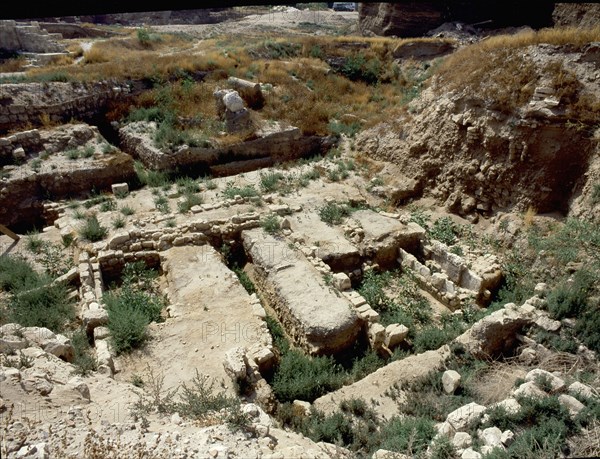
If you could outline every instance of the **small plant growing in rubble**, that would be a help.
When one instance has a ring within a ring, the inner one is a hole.
[[[272,234],[276,234],[280,232],[281,226],[277,216],[272,214],[263,219],[261,222],[261,226],[267,233]]]
[[[90,215],[86,220],[79,232],[81,237],[91,242],[95,242],[103,239],[107,235],[108,231],[105,227],[101,225],[98,219],[95,215]]]

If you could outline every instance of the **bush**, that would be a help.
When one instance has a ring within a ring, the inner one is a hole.
[[[69,297],[68,292],[64,285],[59,284],[55,285],[44,285],[25,291],[15,292],[8,302],[7,317],[10,322],[18,323],[24,326],[30,326],[45,327],[55,332],[61,332],[70,321],[75,317],[75,313],[73,305]]]
[[[117,303],[111,307],[107,307],[109,317],[108,326],[110,332],[111,342],[113,349],[117,355],[128,352],[141,346],[147,338],[146,330],[148,323],[147,317],[142,311],[128,308],[124,303]]]
[[[120,210],[123,215],[125,216],[129,216],[134,214],[135,212],[135,210],[129,206],[123,206]]]
[[[309,401],[311,402],[320,396],[326,393],[341,387],[344,381],[344,376],[340,368],[331,357],[322,356],[310,357],[297,350],[291,350],[283,355],[279,366],[274,376],[272,386],[277,399],[284,402],[291,402],[296,399]]]
[[[334,202],[330,202],[325,204],[324,206],[318,209],[318,214],[321,220],[326,223],[330,225],[338,225],[342,223],[343,219],[351,214],[350,209],[345,205],[341,205]]]
[[[353,81],[363,81],[369,84],[375,84],[379,79],[382,69],[381,61],[376,58],[366,59],[364,55],[360,53],[345,58],[343,63],[340,68],[336,69],[340,74]]]
[[[156,171],[148,170],[139,162],[134,163],[134,169],[136,173],[138,180],[142,186],[146,185],[150,187],[160,187],[164,186],[169,183],[169,177],[167,173],[160,171]]]
[[[433,422],[429,419],[423,418],[413,418],[409,417],[401,419],[397,417],[393,417],[388,423],[382,426],[381,435],[382,439],[379,447],[388,450],[417,456],[425,452],[430,442],[436,433]]]
[[[587,270],[579,270],[573,276],[572,281],[567,281],[562,283],[548,294],[548,308],[553,317],[559,320],[568,317],[578,317],[586,308],[588,299],[587,298],[590,291],[597,280],[596,275]]]
[[[155,276],[154,272],[146,269],[143,262],[126,265],[123,272],[123,286],[119,291],[109,292],[103,297],[109,317],[108,326],[114,351],[118,354],[130,351],[142,345],[147,338],[146,329],[148,324],[153,321],[158,322],[162,320],[161,312],[165,305],[165,300],[161,297],[156,295],[152,283]]]
[[[256,292],[256,288],[254,284],[246,272],[241,268],[234,265],[233,270],[237,276],[241,284],[250,295]]]
[[[95,215],[88,216],[83,226],[80,228],[79,233],[81,237],[91,242],[95,242],[103,239],[108,234],[108,230],[102,226]]]
[[[273,192],[277,190],[280,181],[284,179],[284,174],[277,172],[269,172],[264,174],[260,173],[260,179],[261,189],[265,192]]]
[[[42,282],[39,275],[35,271],[30,263],[23,258],[4,255],[0,257],[0,289],[9,292],[14,292],[31,289],[40,286]]]
[[[184,196],[184,200],[178,202],[178,209],[180,213],[185,213],[189,211],[192,207],[203,204],[203,199],[201,195],[187,191]]]
[[[233,185],[230,181],[226,186],[222,193],[226,199],[232,199],[236,196],[240,196],[243,198],[250,198],[259,196],[258,192],[253,185],[247,185],[243,187],[237,187]]]
[[[443,328],[438,328],[433,326],[429,326],[422,329],[417,333],[413,343],[415,353],[421,353],[430,350],[435,350],[452,340],[462,333],[463,329],[458,323],[454,323],[443,326]]]
[[[277,215],[272,214],[262,219],[260,223],[263,230],[272,235],[277,234],[281,230],[281,226]]]
[[[597,307],[586,311],[583,317],[579,318],[576,323],[575,333],[584,344],[595,352],[600,352],[600,316]]]
[[[93,351],[89,343],[87,335],[84,330],[80,330],[72,334],[70,340],[74,350],[74,358],[72,363],[76,368],[75,373],[85,376],[97,370],[98,364]]]
[[[459,233],[457,228],[453,221],[448,217],[441,217],[434,222],[432,226],[428,230],[429,237],[439,241],[449,246],[455,244],[457,240],[457,236]]]

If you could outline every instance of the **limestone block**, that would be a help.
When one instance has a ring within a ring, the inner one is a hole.
[[[116,250],[114,249],[116,249],[130,240],[130,235],[128,232],[124,231],[124,232],[117,233],[116,235],[112,237],[108,245],[110,249]]]
[[[292,410],[294,414],[294,415],[302,417],[310,415],[311,405],[309,402],[298,400],[294,400],[292,404]]]
[[[238,112],[244,110],[244,102],[243,100],[237,91],[232,91],[227,93],[223,97],[223,102],[226,108],[227,109],[232,112]]]
[[[534,369],[527,373],[525,377],[525,381],[531,381],[536,382],[539,378],[547,380],[550,384],[552,393],[563,392],[566,390],[566,385],[564,381],[560,378],[547,371],[539,369]]]
[[[108,323],[108,314],[106,310],[102,309],[89,309],[84,311],[82,319],[87,332],[90,333],[97,327],[105,325]]]
[[[570,395],[564,394],[559,395],[559,402],[568,409],[572,416],[576,416],[581,410],[585,408],[585,405],[578,400],[574,397]]]
[[[502,432],[501,439],[501,443],[506,447],[510,446],[514,441],[515,439],[515,434],[510,430],[504,430],[506,431]]]
[[[385,343],[387,347],[391,349],[395,347],[405,340],[408,335],[409,331],[408,327],[402,324],[389,324],[385,330],[386,334]]]
[[[374,323],[369,326],[368,334],[370,343],[373,348],[379,348],[384,343],[386,335],[385,328],[380,323]]]
[[[459,386],[461,381],[461,375],[457,372],[453,370],[448,370],[443,373],[442,377],[442,381],[444,392],[448,394],[453,394]]]
[[[464,431],[484,413],[486,409],[485,407],[474,402],[472,402],[459,408],[448,414],[446,421],[450,423],[455,430],[460,431]]]
[[[517,400],[513,398],[508,398],[490,406],[490,408],[499,407],[503,408],[508,414],[516,414],[521,410],[521,406]]]
[[[115,372],[114,362],[111,354],[109,345],[108,341],[103,339],[95,342],[96,355],[99,366],[105,366],[110,369],[111,373]]]
[[[112,193],[115,195],[125,195],[129,193],[129,187],[127,183],[116,183],[118,184],[113,184],[111,185]]]
[[[454,436],[452,440],[452,444],[458,449],[465,449],[471,446],[472,444],[472,439],[471,435],[465,432],[457,432]]]
[[[461,459],[481,459],[482,457],[481,453],[480,453],[476,451],[471,448],[466,448],[463,452],[461,456]]]
[[[333,276],[332,283],[334,287],[340,291],[345,291],[351,289],[351,281],[349,277],[344,273],[335,273]]]
[[[572,395],[579,395],[586,398],[591,399],[595,397],[594,390],[589,386],[579,382],[573,382],[568,388],[568,392]]]
[[[485,445],[494,447],[502,444],[501,440],[502,432],[499,428],[494,426],[495,427],[490,427],[485,429],[479,433],[479,438],[483,441]]]
[[[530,381],[520,385],[513,393],[515,397],[523,396],[528,397],[542,398],[547,397],[547,394],[536,385],[534,381]]]
[[[81,396],[88,400],[90,400],[90,394],[89,387],[85,383],[81,377],[77,376],[70,379],[67,384],[72,387],[78,392],[82,395]]]
[[[238,380],[245,379],[247,374],[247,366],[245,356],[246,352],[244,348],[240,347],[236,347],[227,351],[225,355],[225,359],[223,363],[226,373],[234,380]]]

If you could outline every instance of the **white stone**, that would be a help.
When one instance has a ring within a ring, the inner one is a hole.
[[[490,427],[485,429],[479,433],[479,438],[483,441],[485,445],[494,447],[502,444],[501,440],[502,432],[499,428],[494,426],[495,427]]]
[[[472,438],[471,435],[465,432],[457,432],[454,436],[452,440],[452,444],[458,449],[465,449],[471,446],[472,442]]]
[[[517,400],[513,398],[508,398],[495,404],[490,406],[490,408],[499,407],[503,408],[508,414],[515,414],[519,412],[521,408],[521,406]]]
[[[245,379],[247,374],[247,367],[245,357],[245,349],[240,347],[236,347],[227,351],[225,355],[225,359],[223,363],[225,370],[229,376],[233,379]]]
[[[223,96],[223,102],[225,106],[229,111],[234,112],[238,112],[244,110],[244,102],[243,100],[237,91],[231,91]]]
[[[387,347],[391,349],[395,347],[405,340],[409,333],[409,328],[402,324],[391,324],[386,327],[386,336],[385,343]]]
[[[90,400],[90,392],[89,388],[86,383],[85,383],[81,377],[76,376],[72,378],[68,381],[68,385],[73,387],[75,390],[81,394],[81,396],[88,400]]]
[[[112,193],[115,195],[124,195],[129,193],[129,187],[127,183],[119,183],[117,184],[113,184],[111,185]]]
[[[463,451],[463,452],[461,456],[461,459],[481,459],[482,455],[478,452],[472,449],[473,448],[468,448]]]
[[[339,272],[341,273],[337,273],[333,274],[333,276],[332,283],[334,287],[340,291],[344,291],[352,289],[351,288],[351,281],[349,277],[344,273]]]
[[[292,410],[294,414],[294,415],[302,417],[307,416],[310,414],[311,409],[311,405],[309,402],[298,400],[294,400],[292,404]]]
[[[568,388],[568,392],[572,395],[579,395],[586,398],[590,399],[595,398],[594,391],[591,387],[580,382],[573,382]]]
[[[464,431],[484,413],[487,408],[474,402],[472,402],[459,408],[448,414],[446,421],[450,423],[455,430],[460,431]]]
[[[514,433],[510,430],[506,430],[502,433],[501,437],[501,440],[502,444],[506,447],[510,446],[514,441],[515,437]]]
[[[438,433],[438,435],[444,435],[449,438],[453,438],[455,436],[456,432],[456,431],[452,425],[448,422],[444,422],[436,424],[434,426]]]
[[[534,369],[529,372],[525,377],[525,381],[532,381],[534,382],[538,380],[538,378],[546,378],[549,382],[551,386],[551,393],[563,392],[566,388],[565,381],[560,378],[547,371],[539,369]]]
[[[585,408],[585,405],[572,396],[565,394],[561,394],[559,397],[559,402],[568,409],[571,415],[574,416],[578,414],[581,410]]]
[[[444,392],[448,394],[453,394],[459,386],[461,381],[461,375],[457,372],[453,370],[448,370],[443,373],[442,377],[442,381]]]
[[[527,397],[542,398],[547,397],[547,394],[536,385],[534,381],[530,381],[520,385],[513,393],[515,397],[523,396]]]

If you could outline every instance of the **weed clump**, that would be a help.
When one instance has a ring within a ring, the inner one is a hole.
[[[154,276],[153,272],[143,269],[143,262],[126,265],[124,269],[123,284],[119,290],[109,292],[103,297],[109,317],[108,326],[114,351],[118,354],[128,352],[141,346],[147,340],[147,325],[151,322],[158,322],[162,320],[161,312],[166,303],[165,299],[157,293],[153,286],[152,280]]]

